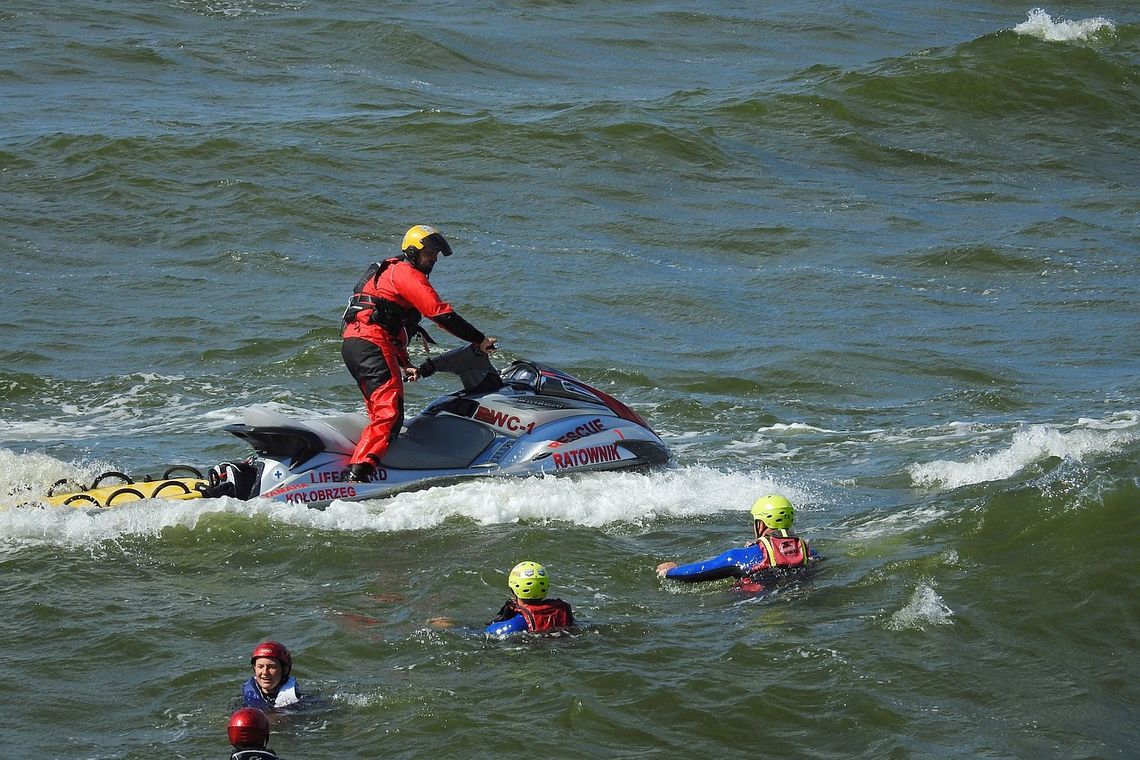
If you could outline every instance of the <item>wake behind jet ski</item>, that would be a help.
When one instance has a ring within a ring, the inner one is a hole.
[[[261,498],[321,508],[335,500],[360,500],[477,477],[524,476],[644,467],[666,463],[671,456],[667,447],[642,417],[618,400],[555,368],[528,361],[516,361],[500,374],[483,353],[469,345],[445,353],[419,368],[423,377],[438,370],[458,374],[464,389],[438,398],[406,424],[367,483],[349,480],[348,461],[369,418],[361,413],[299,421],[263,406],[248,407],[243,422],[223,428],[250,444],[256,453],[247,460],[220,463],[210,471],[209,482],[198,489],[205,497],[229,496],[242,499]]]

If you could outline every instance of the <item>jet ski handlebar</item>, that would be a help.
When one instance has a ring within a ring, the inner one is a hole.
[[[455,374],[459,377],[466,392],[486,393],[498,390],[504,385],[498,371],[491,362],[487,354],[481,351],[473,344],[469,344],[448,351],[436,357],[428,359],[417,368],[419,377],[425,378],[439,371]]]

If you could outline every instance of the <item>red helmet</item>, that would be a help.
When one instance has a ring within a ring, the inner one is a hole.
[[[280,643],[275,641],[265,641],[254,648],[251,657],[251,665],[253,665],[258,658],[271,658],[276,660],[280,663],[282,670],[282,681],[288,678],[291,671],[291,655],[287,647]]]
[[[260,709],[245,707],[238,710],[231,715],[228,727],[228,735],[231,745],[237,747],[246,747],[265,748],[269,738],[269,724],[266,716]]]

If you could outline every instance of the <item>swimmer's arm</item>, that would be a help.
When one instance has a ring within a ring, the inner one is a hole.
[[[527,627],[525,619],[522,615],[517,614],[505,620],[499,621],[494,621],[486,626],[484,633],[490,637],[501,638],[512,634],[526,631]]]
[[[763,555],[760,548],[755,545],[731,549],[711,559],[676,566],[666,570],[663,576],[668,579],[689,582],[701,582],[732,577],[737,578],[743,577],[749,570],[759,562]]]

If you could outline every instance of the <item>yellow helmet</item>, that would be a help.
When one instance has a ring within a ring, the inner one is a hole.
[[[435,228],[425,225],[415,225],[406,232],[401,245],[402,252],[409,254],[414,254],[424,250],[434,251],[444,256],[452,256],[452,249],[444,237]]]
[[[794,508],[788,499],[781,495],[766,495],[757,500],[752,507],[751,512],[754,520],[763,522],[767,528],[774,530],[789,530],[794,523],[795,515]]]
[[[542,600],[547,596],[549,581],[544,567],[540,564],[530,561],[525,561],[516,565],[510,572],[508,584],[518,599]]]

